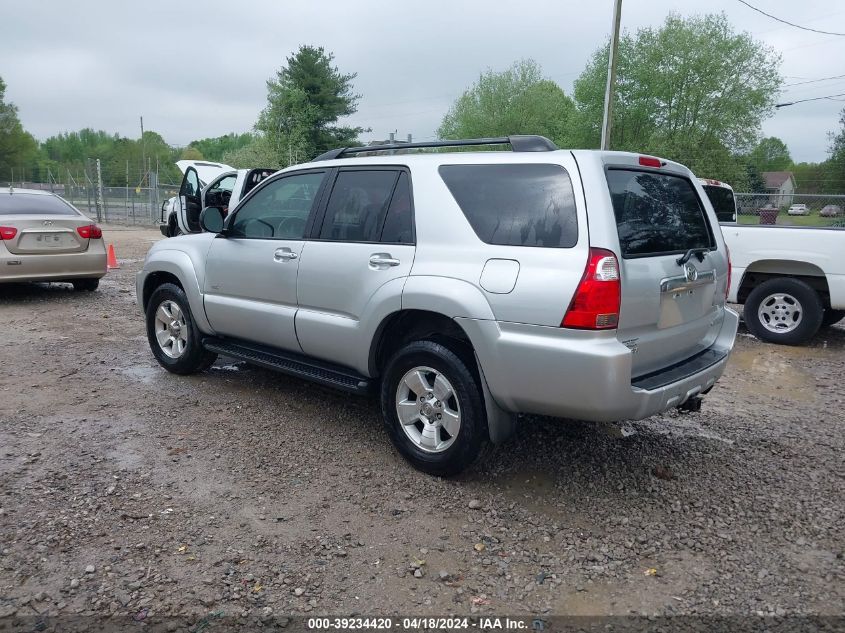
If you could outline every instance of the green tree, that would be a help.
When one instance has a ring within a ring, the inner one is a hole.
[[[753,164],[748,163],[746,166],[746,187],[743,187],[745,191],[753,193],[766,193],[766,188],[765,181],[760,172]]]
[[[768,137],[760,140],[749,156],[750,162],[756,167],[759,172],[774,171],[782,171],[788,169],[792,163],[792,160],[786,145],[782,140],[776,137]]]
[[[341,73],[333,63],[334,55],[325,51],[323,47],[301,46],[295,54],[287,58],[286,63],[267,83],[268,101],[255,126],[263,136],[263,141],[254,143],[254,148],[260,148],[262,142],[271,148],[282,164],[307,160],[320,153],[336,147],[355,144],[357,135],[365,130],[359,127],[347,127],[336,125],[340,118],[355,113],[360,95],[354,94],[352,81],[358,75]]]
[[[843,109],[840,114],[839,122],[841,127],[838,132],[830,134],[831,144],[829,148],[829,158],[822,164],[824,176],[824,193],[845,193],[845,109]]]
[[[189,145],[180,151],[179,160],[202,160],[205,158],[202,152],[193,145]]]
[[[731,157],[751,150],[758,138],[761,123],[773,110],[774,100],[782,80],[779,74],[780,56],[773,50],[756,41],[746,33],[736,33],[723,14],[683,18],[673,13],[659,28],[640,28],[635,35],[623,34],[620,40],[611,142],[612,149],[648,152],[681,161],[702,175],[733,182],[747,177],[744,165]],[[577,145],[596,148],[599,143],[607,69],[608,49],[607,44],[597,50],[575,83]]]
[[[506,136],[512,134],[538,134],[548,137],[563,148],[571,143],[570,124],[575,110],[574,103],[556,83],[544,77],[541,67],[532,59],[516,61],[509,69],[497,73],[490,69],[480,75],[478,80],[457,99],[444,117],[438,130],[440,138],[452,139]]]
[[[236,168],[281,168],[288,165],[287,160],[283,161],[281,157],[265,136],[259,135],[253,137],[249,144],[224,152],[220,161]]]
[[[21,168],[28,165],[36,157],[37,149],[37,144],[34,138],[25,131],[18,117],[18,111],[15,105],[5,101],[6,84],[0,77],[0,179],[12,179],[13,175],[15,179],[23,179]]]
[[[254,141],[254,135],[250,133],[230,133],[218,137],[199,139],[191,142],[189,146],[198,150],[206,160],[225,162],[221,159],[225,153],[242,148],[250,144]]]

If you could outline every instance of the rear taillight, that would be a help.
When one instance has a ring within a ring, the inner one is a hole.
[[[82,226],[77,228],[77,231],[80,236],[85,239],[102,239],[102,231],[97,225],[93,224],[91,225]]]
[[[13,227],[0,226],[0,240],[10,240],[14,238],[17,233],[17,229]]]
[[[726,244],[725,247],[727,258],[727,281],[726,286],[725,295],[726,301],[729,296],[732,278],[732,265],[730,253],[729,249]]]
[[[596,330],[616,328],[618,324],[621,295],[621,284],[618,260],[613,252],[603,249],[591,248],[586,269],[569,308],[560,326],[571,328]]]
[[[665,163],[658,158],[647,156],[639,156],[639,165],[644,166],[658,168],[662,167]]]

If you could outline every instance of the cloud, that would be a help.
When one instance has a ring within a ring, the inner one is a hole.
[[[88,126],[137,138],[140,117],[172,144],[183,145],[196,138],[251,129],[266,100],[266,82],[300,44],[322,45],[334,53],[341,71],[358,73],[354,86],[363,97],[351,123],[374,128],[371,137],[385,138],[391,130],[421,138],[432,137],[450,103],[487,68],[503,69],[519,58],[533,57],[568,92],[592,52],[606,39],[610,25],[611,2],[587,4],[560,0],[524,0],[517,4],[482,0],[373,0],[302,2],[255,1],[244,6],[221,1],[112,3],[41,0],[5,10],[0,29],[0,74],[8,84],[7,97],[18,105],[23,124],[39,138]],[[813,79],[843,73],[840,60],[845,58],[845,39],[813,34],[782,25],[729,0],[708,2],[706,12],[725,11],[734,25],[783,52],[783,75]],[[764,134],[782,137],[796,160],[821,160],[826,156],[826,132],[836,128],[841,102],[822,101],[782,108],[763,126]],[[840,0],[805,0],[798,16],[795,4],[784,0],[767,1],[766,10],[809,26],[845,29]],[[623,0],[622,23],[629,30],[660,23],[670,11],[691,12],[672,0]],[[789,100],[845,91],[844,85],[822,82],[793,88],[783,96]]]

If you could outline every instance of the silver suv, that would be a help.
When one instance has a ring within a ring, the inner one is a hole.
[[[152,353],[168,371],[184,375],[205,370],[219,353],[354,393],[378,392],[386,429],[398,450],[418,468],[437,475],[455,474],[474,462],[488,442],[500,443],[513,431],[519,412],[598,421],[640,419],[677,407],[696,409],[724,370],[736,333],[738,316],[724,305],[731,267],[713,208],[695,176],[681,164],[631,153],[559,150],[543,137],[515,136],[493,139],[332,150],[309,163],[286,169],[261,182],[223,221],[219,208],[204,209],[201,220],[205,233],[166,240],[153,245],[136,280]],[[398,153],[419,147],[510,144],[513,151]]]

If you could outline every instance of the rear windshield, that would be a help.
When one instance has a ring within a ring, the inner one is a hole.
[[[625,257],[637,257],[686,252],[689,248],[713,248],[714,240],[705,214],[692,183],[686,178],[673,175],[622,169],[611,169],[606,172],[615,214],[622,254]]]
[[[488,164],[484,165],[444,165],[439,168],[439,173],[477,235],[485,243],[497,245],[568,248],[576,245],[578,229],[574,193],[569,175],[562,166],[549,164]]]
[[[61,199],[52,195],[17,193],[2,192],[0,196],[0,215],[13,215],[17,214],[30,215],[65,215],[74,216],[78,215],[75,210]]]
[[[736,220],[736,210],[735,201],[733,193],[730,189],[724,187],[708,185],[704,185],[703,188],[716,212],[717,218],[720,222],[731,222]]]

